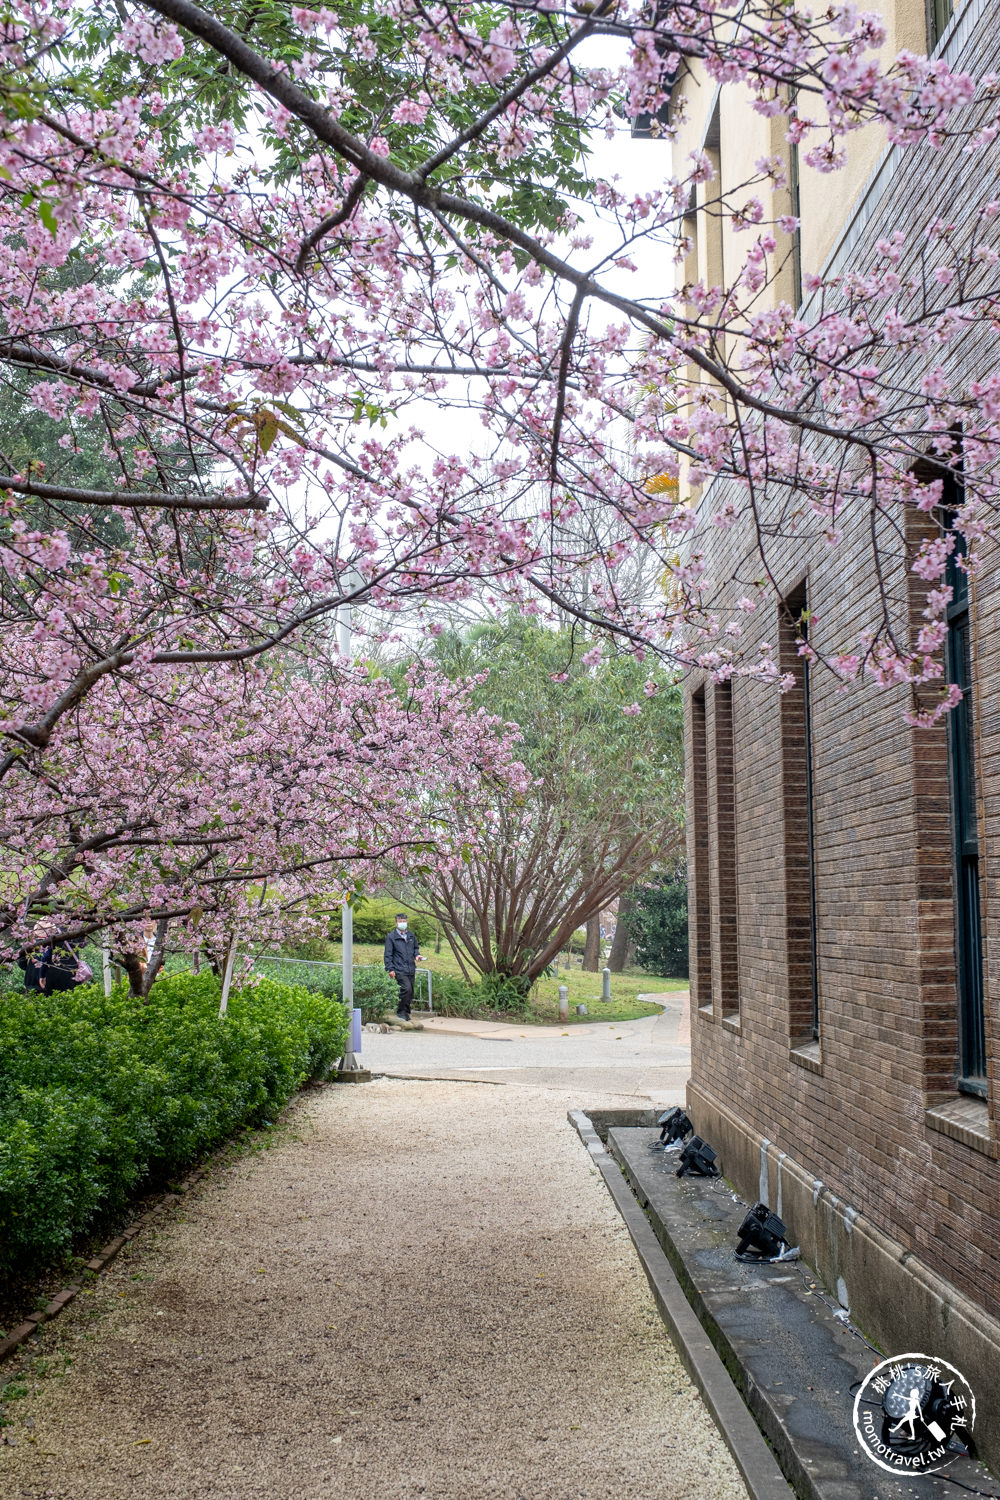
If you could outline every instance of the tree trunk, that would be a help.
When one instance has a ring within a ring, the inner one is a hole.
[[[130,996],[134,998],[142,998],[143,969],[142,960],[139,954],[128,951],[122,951],[118,956],[128,978]]]
[[[586,939],[583,963],[583,970],[597,973],[601,953],[600,912],[586,921]]]
[[[619,900],[616,930],[612,943],[608,965],[612,973],[622,973],[627,966],[634,947],[624,919],[630,907],[630,898],[624,894]]]
[[[148,948],[146,964],[142,980],[142,997],[147,1000],[153,984],[161,971],[165,957],[165,944],[169,923],[167,919],[161,919],[157,925],[152,947]]]

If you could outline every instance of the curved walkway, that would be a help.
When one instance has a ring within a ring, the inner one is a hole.
[[[156,1233],[147,1232],[55,1323],[44,1328],[21,1373],[6,1366],[3,1377],[28,1386],[28,1398],[7,1403],[12,1446],[0,1446],[0,1494],[14,1500],[405,1500],[745,1500],[736,1469],[665,1333],[623,1224],[566,1115],[568,1107],[622,1102],[607,1088],[581,1096],[569,1070],[545,1065],[562,1083],[494,1087],[464,1082],[382,1078],[363,1086],[330,1086],[302,1095],[270,1148],[214,1169]],[[424,1049],[456,1040],[424,1033],[371,1040]],[[642,1053],[645,1023],[629,1023],[627,1043]],[[591,1057],[595,1041],[584,1036],[567,1044]]]
[[[447,1078],[576,1088],[580,1105],[586,1106],[595,1090],[620,1093],[622,1105],[681,1104],[690,1070],[689,998],[685,991],[643,996],[663,1004],[661,1014],[621,1023],[595,1022],[562,1027],[522,1025],[419,1016],[426,1029],[417,1033],[363,1034],[363,1056],[367,1067],[393,1076]]]

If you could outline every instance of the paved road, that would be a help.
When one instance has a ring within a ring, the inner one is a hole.
[[[613,1091],[629,1104],[681,1104],[690,1070],[688,995],[679,991],[660,997],[665,1007],[661,1015],[618,1024],[600,1023],[538,1028],[421,1018],[426,1029],[419,1033],[363,1034],[364,1063],[377,1072],[396,1076],[464,1079],[578,1089],[583,1102],[593,1090]]]
[[[425,1033],[365,1038],[373,1065],[404,1071],[441,1068],[443,1058],[514,1086],[383,1077],[367,1085],[326,1087],[300,1096],[269,1149],[213,1169],[156,1232],[145,1231],[91,1290],[41,1333],[41,1344],[4,1377],[27,1388],[27,1399],[8,1401],[10,1445],[0,1446],[0,1494],[10,1500],[532,1500],[746,1500],[736,1469],[666,1335],[626,1231],[566,1114],[574,1106],[609,1107],[680,1068],[683,1017],[680,1005],[662,1021],[534,1038]],[[578,1082],[600,1074],[603,1088]]]

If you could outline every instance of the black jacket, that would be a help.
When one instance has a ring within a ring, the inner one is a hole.
[[[384,963],[386,971],[411,975],[415,973],[415,961],[420,947],[413,933],[408,930],[403,934],[394,928],[387,936],[385,942]]]
[[[76,977],[79,961],[77,955],[68,946],[47,944],[40,950],[23,951],[18,955],[17,963],[25,972],[26,990],[40,990],[51,993],[72,989],[77,982]]]

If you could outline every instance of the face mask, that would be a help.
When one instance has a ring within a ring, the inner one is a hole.
[[[397,922],[397,930],[404,933],[407,929],[407,922]]]

